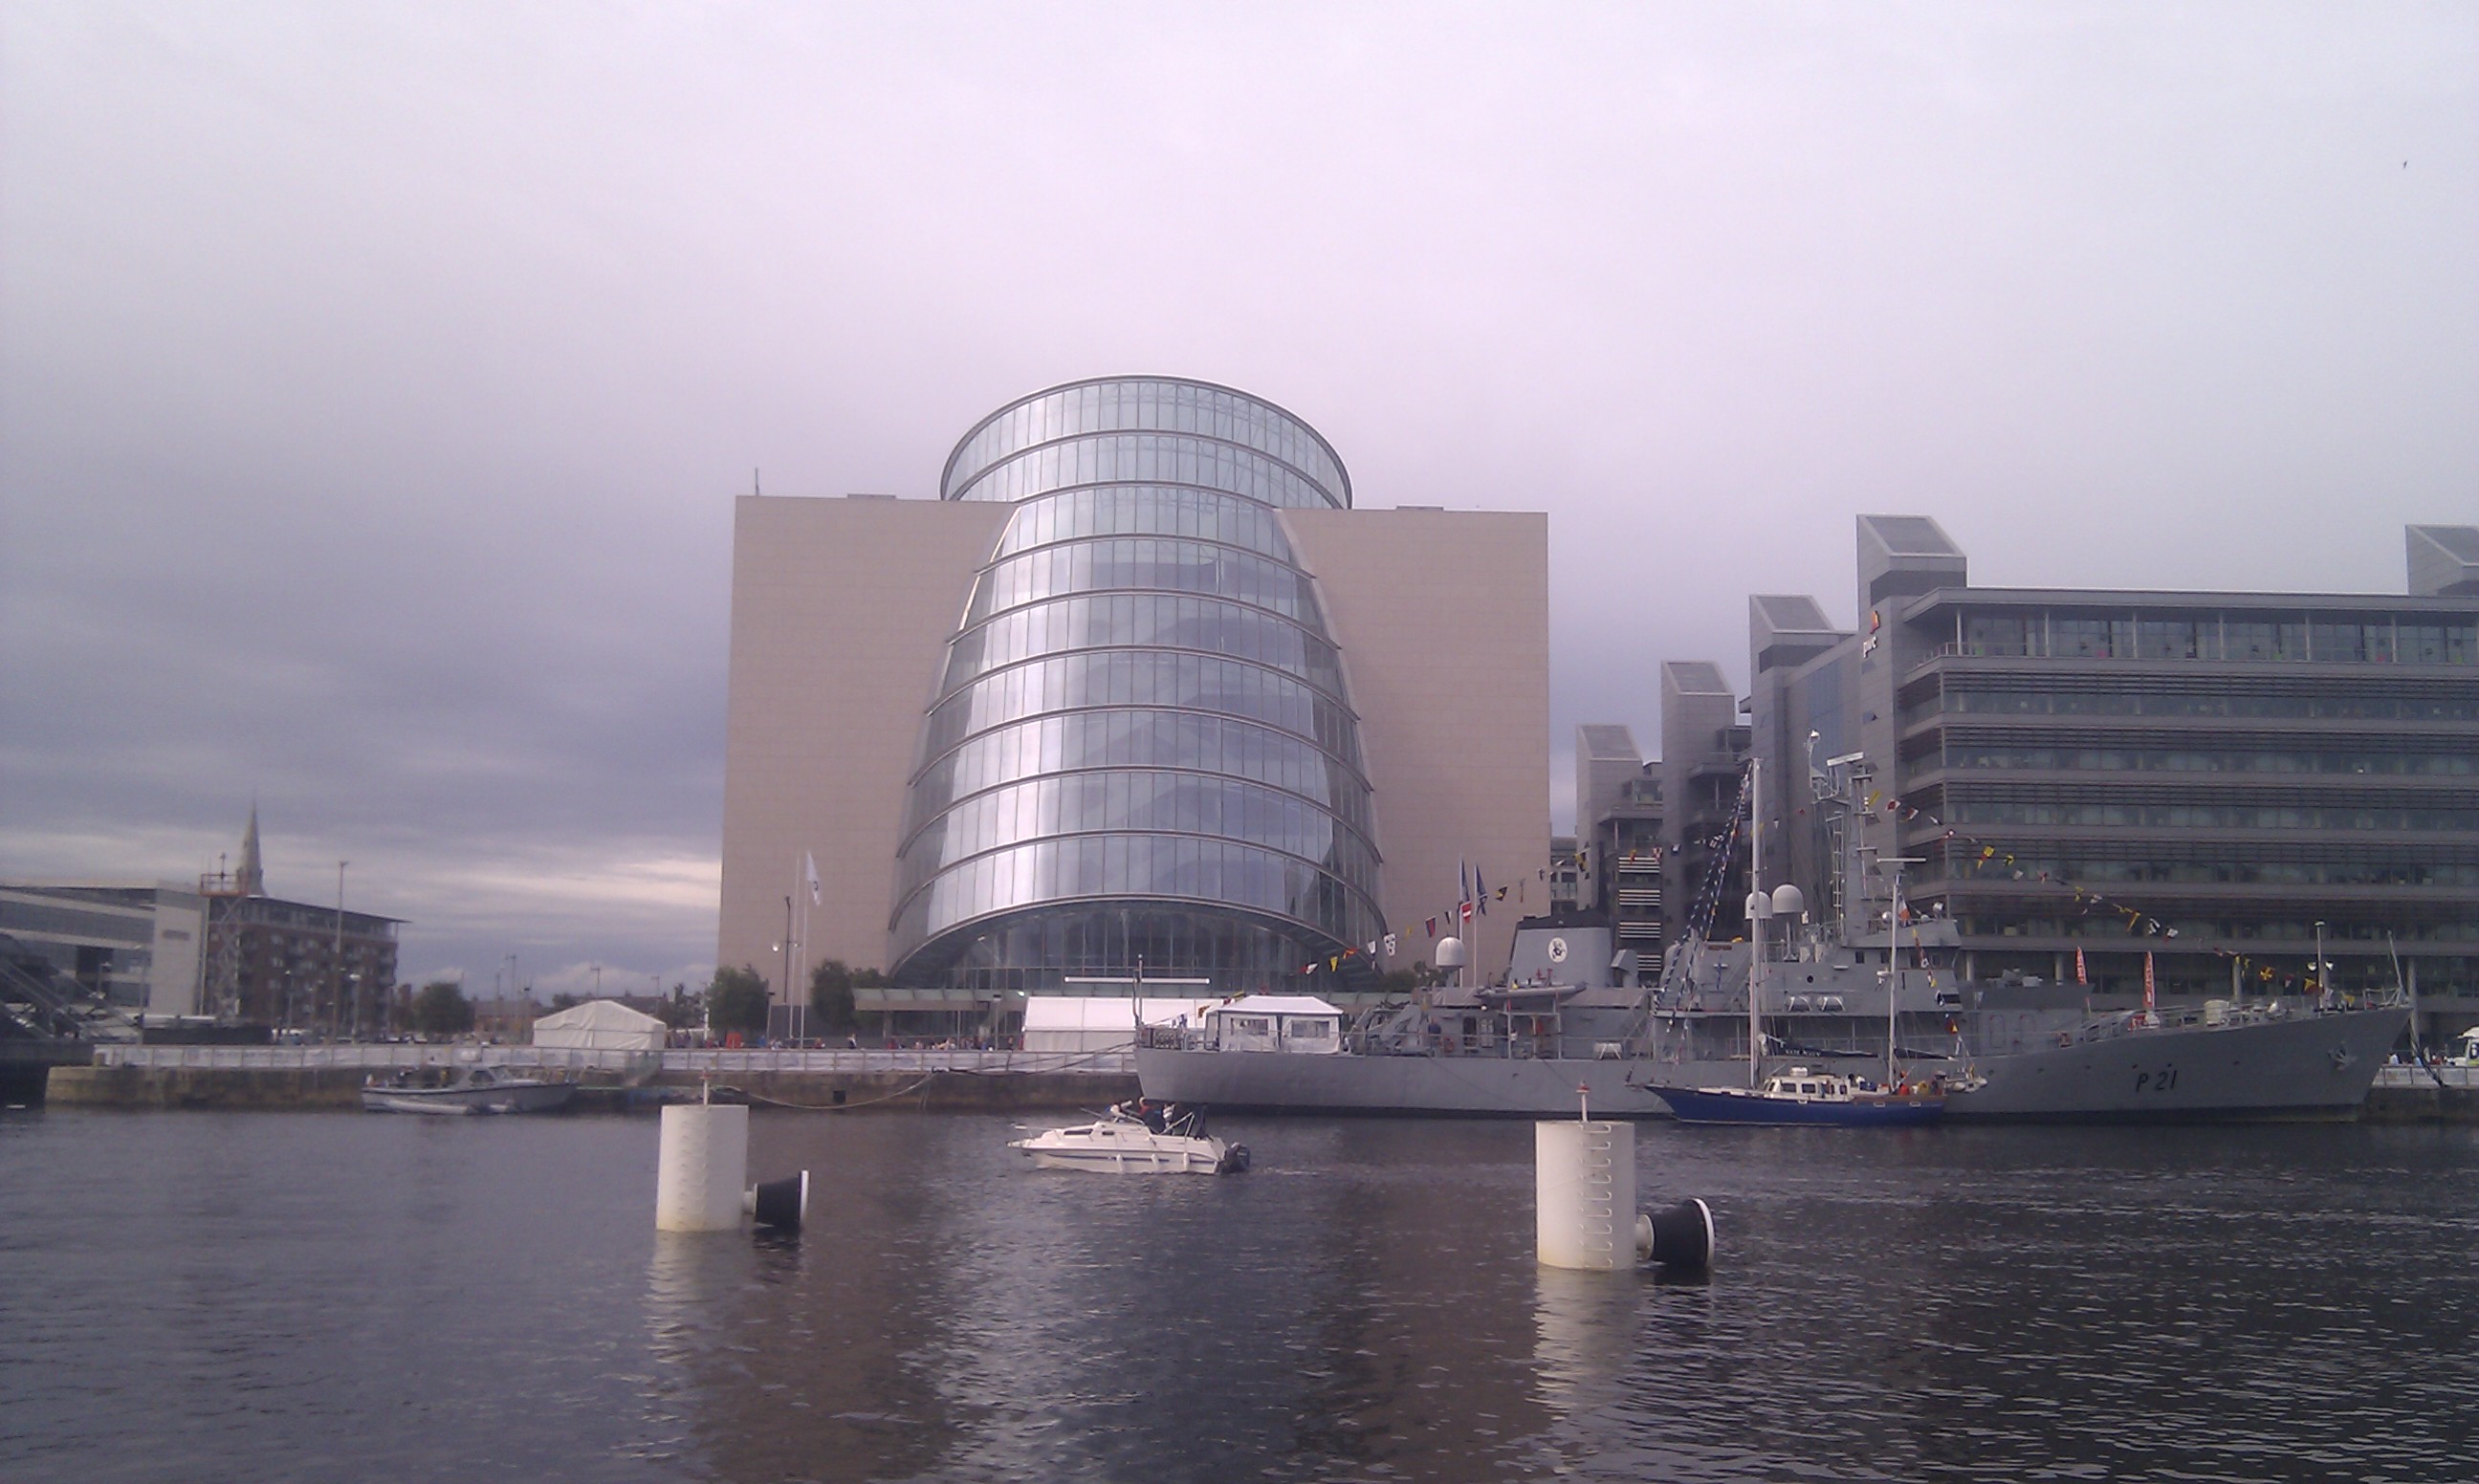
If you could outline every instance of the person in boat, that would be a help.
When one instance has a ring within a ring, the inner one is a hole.
[[[1162,1106],[1154,1104],[1150,1099],[1141,1097],[1113,1106],[1113,1113],[1141,1122],[1152,1132],[1158,1134],[1164,1132],[1166,1120]]]

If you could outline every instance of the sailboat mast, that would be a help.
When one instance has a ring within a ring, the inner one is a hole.
[[[1760,987],[1765,957],[1765,925],[1770,905],[1762,885],[1761,819],[1761,757],[1750,758],[1750,789],[1751,889],[1747,902],[1751,946],[1748,994],[1749,1010],[1750,1089],[1760,1088],[1761,1037]]]
[[[1889,908],[1889,934],[1887,974],[1888,1001],[1888,1031],[1887,1087],[1890,1092],[1899,1083],[1896,1062],[1899,970],[1899,929],[1901,907],[1900,861],[1893,865],[1891,904]]]

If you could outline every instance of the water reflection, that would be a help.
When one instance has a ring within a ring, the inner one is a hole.
[[[198,1476],[314,1479],[469,1473],[627,1480],[1346,1479],[2140,1477],[2417,1480],[2468,1477],[2479,1317],[2467,1294],[2479,1143],[2468,1130],[1940,1131],[1915,1139],[1647,1128],[1638,1140],[1644,1203],[1711,1199],[1722,1244],[1708,1287],[1534,1266],[1529,1128],[1492,1124],[1234,1120],[1259,1161],[1244,1177],[1114,1178],[1033,1170],[1006,1146],[1006,1119],[920,1115],[753,1120],[752,1174],[816,1171],[810,1226],[799,1241],[652,1231],[652,1123],[55,1113],[0,1131],[1,1478],[160,1479],[169,1458]]]

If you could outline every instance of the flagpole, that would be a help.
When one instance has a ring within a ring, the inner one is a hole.
[[[800,962],[802,990],[800,1000],[803,1009],[796,1041],[805,1039],[805,1019],[807,1005],[807,953],[810,911],[813,894],[809,887],[809,856],[805,851],[803,889],[801,895],[799,939],[801,947]]]

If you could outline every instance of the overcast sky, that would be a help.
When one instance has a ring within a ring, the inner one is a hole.
[[[0,11],[0,870],[14,876],[191,877],[232,850],[254,798],[274,892],[349,905],[404,917],[403,978],[460,972],[486,992],[507,954],[542,990],[702,978],[714,953],[731,502],[761,466],[769,495],[930,494],[953,442],[984,411],[1067,378],[1152,371],[1233,383],[1296,410],[1342,450],[1362,504],[1540,509],[1551,515],[1554,796],[1565,823],[1573,725],[1623,721],[1655,743],[1659,661],[1708,657],[1745,683],[1747,594],[1807,591],[1851,620],[1855,512],[1930,513],[1967,550],[1978,583],[2401,592],[2404,523],[2479,521],[2479,6],[1376,6],[269,5],[14,0]]]

